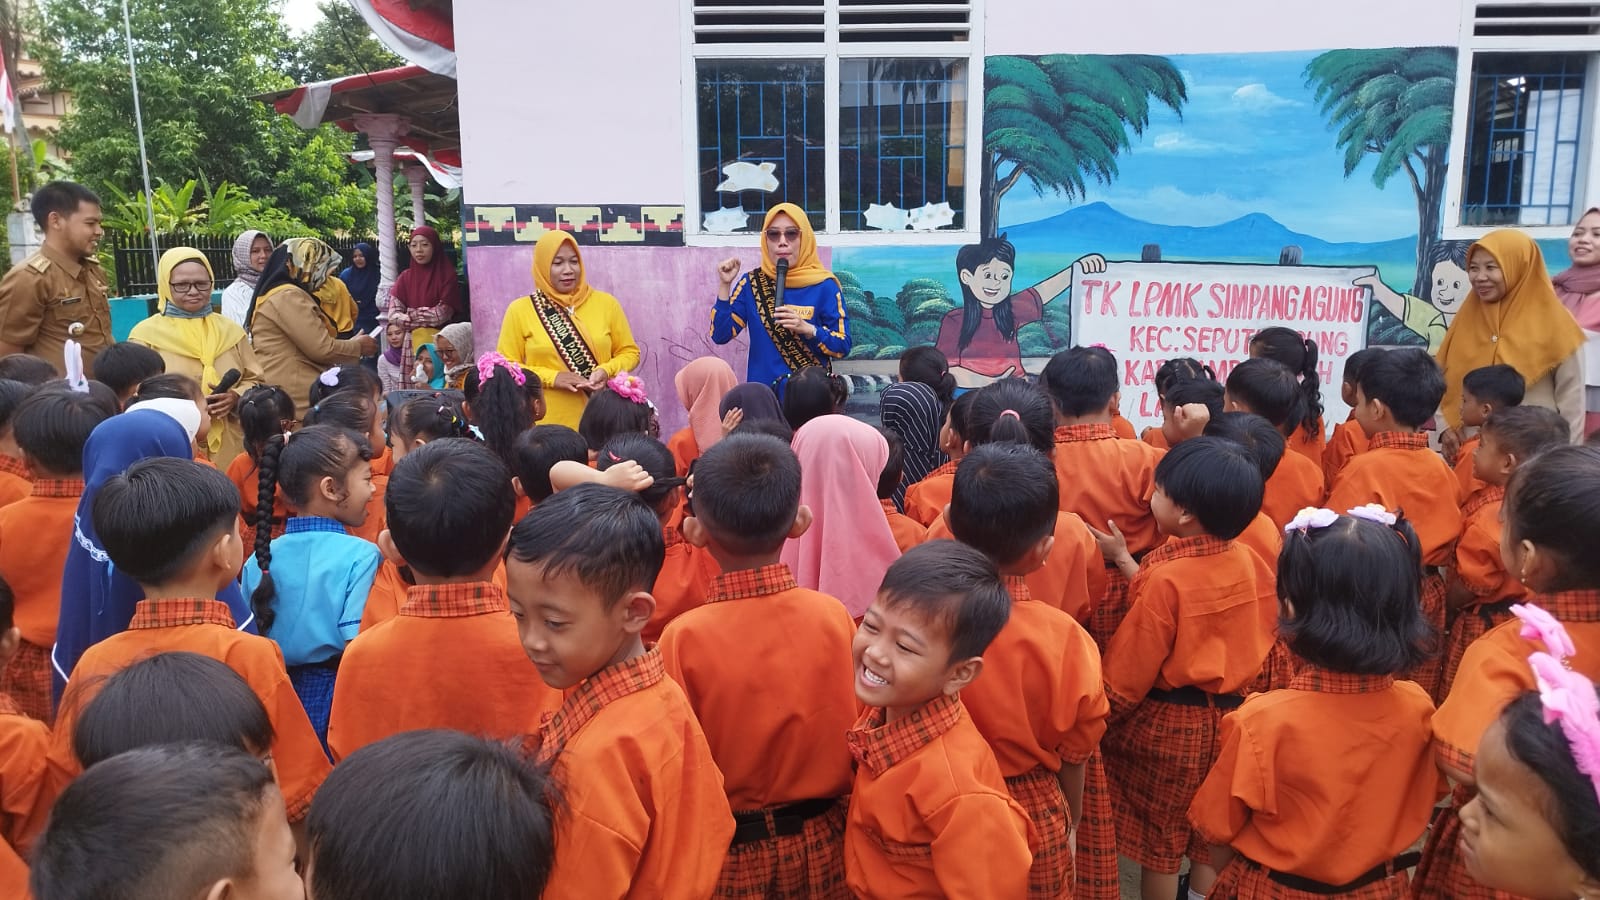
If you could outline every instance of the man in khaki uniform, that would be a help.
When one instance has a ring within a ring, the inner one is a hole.
[[[11,269],[0,281],[0,355],[22,352],[41,358],[64,373],[64,343],[70,339],[82,345],[86,371],[92,373],[93,356],[113,343],[106,277],[94,253],[103,233],[99,197],[77,183],[55,180],[35,193],[30,208],[45,237],[41,250]]]

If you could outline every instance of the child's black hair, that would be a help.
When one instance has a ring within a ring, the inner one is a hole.
[[[1600,805],[1592,776],[1579,769],[1568,736],[1560,722],[1551,722],[1546,719],[1542,700],[1538,692],[1529,691],[1512,701],[1500,715],[1509,754],[1548,786],[1551,797],[1545,808],[1546,817],[1567,853],[1590,879],[1600,879]]]
[[[239,492],[227,476],[210,466],[184,459],[160,457],[137,461],[124,472],[109,479],[100,487],[92,502],[91,518],[104,550],[117,569],[141,585],[161,585],[183,574],[220,534],[236,526],[241,504]]]
[[[701,521],[715,542],[735,554],[750,556],[779,551],[793,528],[800,503],[801,471],[798,459],[788,444],[769,436],[733,434],[705,450],[695,463],[691,514]]]
[[[941,626],[951,647],[948,664],[982,655],[1010,618],[1011,600],[995,562],[976,548],[952,540],[933,540],[909,549],[888,568],[878,592],[879,602],[886,608],[910,607],[927,621]]]
[[[471,434],[466,419],[458,405],[448,395],[439,395],[413,397],[402,404],[391,408],[388,414],[386,428],[391,444],[408,444],[420,438],[424,443],[446,438],[469,438]]]
[[[989,443],[1008,442],[1029,446],[1048,456],[1054,451],[1054,415],[1050,402],[1040,390],[1022,379],[1009,378],[994,382],[977,391],[968,414],[967,429],[962,433],[967,442],[975,446]]]
[[[498,555],[514,519],[515,497],[507,488],[511,475],[493,453],[471,440],[445,437],[405,454],[393,468],[384,497],[388,530],[398,552],[412,570],[422,575],[449,578],[478,572]]]
[[[535,503],[542,502],[555,492],[548,476],[555,463],[568,460],[587,464],[589,457],[588,443],[579,433],[564,425],[535,425],[517,437],[513,448],[511,472],[519,480],[524,494]]]
[[[199,381],[191,377],[177,373],[161,373],[146,378],[140,382],[135,394],[128,401],[129,406],[138,403],[158,399],[177,399],[198,402],[204,399],[206,393]]]
[[[1521,465],[1541,453],[1570,443],[1570,426],[1564,417],[1553,410],[1537,406],[1510,406],[1496,408],[1484,422],[1481,432],[1494,434],[1498,447],[1516,458],[1517,464]]]
[[[947,419],[950,430],[963,442],[969,439],[971,430],[970,415],[973,405],[977,399],[978,390],[969,390],[958,396],[947,411]]]
[[[676,476],[676,462],[670,450],[658,440],[637,433],[625,433],[611,438],[599,451],[596,465],[599,471],[604,471],[619,463],[630,460],[638,463],[653,480],[651,486],[636,493],[659,514],[667,513],[676,507],[677,489],[685,485],[686,479]]]
[[[376,372],[358,364],[347,364],[331,370],[333,384],[327,384],[322,380],[328,373],[312,382],[308,397],[309,405],[315,406],[334,394],[349,391],[354,391],[369,397],[383,394],[383,384]]]
[[[53,180],[35,191],[30,202],[30,211],[40,231],[47,231],[49,214],[54,213],[68,219],[78,212],[82,204],[101,206],[101,199],[88,188],[76,182],[64,180]]]
[[[1384,352],[1384,348],[1370,347],[1355,351],[1346,358],[1342,376],[1342,383],[1355,387],[1359,382],[1359,375],[1366,362],[1375,356]]]
[[[1215,371],[1192,357],[1176,357],[1165,361],[1156,370],[1154,377],[1154,385],[1159,399],[1165,401],[1167,390],[1174,382],[1199,378],[1216,381]]]
[[[649,404],[634,401],[615,392],[608,386],[593,393],[583,411],[577,430],[584,437],[590,450],[598,452],[608,441],[617,436],[628,433],[647,435],[653,411]]]
[[[102,384],[92,381],[89,393],[81,393],[62,386],[45,387],[28,396],[18,407],[11,424],[15,440],[32,465],[53,475],[74,476],[82,473],[84,444],[98,425],[118,412],[115,396]]]
[[[922,383],[933,389],[941,404],[947,408],[953,401],[957,385],[954,376],[950,373],[948,358],[936,346],[921,345],[907,349],[900,357],[898,371],[900,381]]]
[[[478,427],[488,448],[499,456],[511,471],[516,471],[515,449],[519,436],[536,425],[534,404],[544,397],[540,379],[528,369],[522,369],[523,383],[518,385],[510,372],[496,365],[487,381],[480,378],[478,367],[468,368],[462,388],[471,422]],[[608,390],[595,392],[585,409],[585,415],[600,395]]]
[[[954,261],[958,277],[962,271],[976,272],[979,267],[999,260],[1014,269],[1016,254],[1014,246],[1003,232],[999,236],[984,238],[979,243],[961,246]],[[982,321],[983,305],[965,282],[961,282],[963,301],[963,315],[957,350],[964,351],[977,333]],[[1008,294],[1005,299],[994,305],[991,312],[995,328],[1006,341],[1015,340],[1016,326],[1012,295]]]
[[[1493,410],[1515,407],[1522,403],[1526,389],[1526,380],[1513,366],[1502,364],[1478,367],[1468,372],[1463,379],[1463,391],[1470,394],[1480,402],[1491,406]]]
[[[548,770],[529,763],[513,748],[462,733],[442,729],[404,732],[359,749],[342,761],[319,789],[305,826],[310,855],[309,888],[319,900],[431,900],[441,894],[490,900],[519,900],[541,896],[553,866],[559,799]]]
[[[1280,631],[1290,649],[1313,665],[1348,674],[1389,675],[1412,669],[1431,654],[1438,637],[1420,609],[1420,546],[1413,528],[1402,516],[1393,526],[1343,515],[1328,527],[1291,530],[1286,535],[1278,561],[1277,594],[1293,606],[1293,615],[1280,623]]]
[[[346,390],[330,394],[311,407],[304,420],[305,425],[322,425],[346,429],[367,436],[372,430],[377,410],[371,395],[356,390]]]
[[[547,577],[571,576],[601,597],[609,609],[631,591],[651,591],[664,561],[665,547],[661,524],[655,511],[633,493],[597,484],[584,484],[556,493],[525,516],[512,530],[508,551],[509,560],[539,566]]]
[[[1115,356],[1103,348],[1075,346],[1052,356],[1041,373],[1040,381],[1059,415],[1074,418],[1103,413],[1120,389]]]
[[[813,366],[805,368],[787,380],[784,386],[781,405],[784,416],[793,431],[797,431],[805,424],[813,419],[839,411],[840,405],[830,373],[825,368]]]
[[[36,900],[91,900],[114,897],[123,900],[166,900],[177,897],[198,897],[219,880],[249,878],[255,867],[257,837],[263,816],[284,816],[283,802],[269,767],[250,753],[209,743],[146,746],[115,756],[90,768],[67,785],[51,809],[48,823],[30,855],[29,887]]]
[[[1243,447],[1255,461],[1264,481],[1270,479],[1279,465],[1286,450],[1287,442],[1282,433],[1263,417],[1253,413],[1235,412],[1226,412],[1212,418],[1205,427],[1203,435],[1229,440]]]
[[[1177,379],[1169,385],[1167,391],[1162,396],[1163,404],[1178,407],[1190,404],[1202,404],[1207,407],[1210,417],[1214,419],[1223,413],[1225,389],[1221,384],[1213,380],[1202,378]]]
[[[218,660],[193,652],[164,652],[139,661],[106,678],[76,717],[72,738],[74,753],[84,769],[132,749],[153,745],[203,741],[235,748],[259,757],[271,751],[275,735],[271,719],[257,694],[237,672]]]
[[[267,634],[276,618],[272,603],[277,591],[270,571],[272,530],[271,526],[277,490],[281,487],[285,497],[295,509],[304,509],[321,478],[331,478],[342,485],[349,472],[361,462],[372,459],[373,451],[363,433],[329,425],[310,425],[290,436],[278,435],[268,439],[258,462],[259,476],[254,555],[261,572],[261,579],[250,599],[260,633]],[[370,407],[370,398],[363,397]]]
[[[24,401],[36,391],[39,387],[22,382],[0,378],[0,434],[13,428],[15,412]]]
[[[0,576],[0,633],[8,632],[14,625],[14,615],[15,599],[13,590],[5,579]]]
[[[1257,357],[1242,361],[1231,370],[1226,381],[1227,397],[1268,420],[1287,437],[1293,434],[1307,416],[1305,398],[1294,372],[1280,362],[1266,357]]]
[[[1320,379],[1317,367],[1318,347],[1315,341],[1290,328],[1282,326],[1272,326],[1257,332],[1250,340],[1251,356],[1279,361],[1297,376],[1304,403],[1301,424],[1307,435],[1318,435],[1324,410],[1320,389]]]
[[[1154,476],[1155,483],[1173,503],[1193,514],[1206,533],[1225,540],[1232,540],[1242,533],[1260,511],[1264,484],[1258,464],[1245,448],[1230,441],[1212,437],[1201,437],[1185,441],[1168,451],[1158,464]]]
[[[238,415],[246,453],[253,462],[259,462],[262,450],[269,438],[281,435],[292,427],[295,421],[296,410],[294,402],[282,388],[274,385],[258,385],[245,392],[238,406]]]
[[[981,551],[1002,568],[1017,562],[1042,539],[1054,533],[1057,520],[1059,493],[1056,471],[1049,458],[1029,446],[1012,443],[990,443],[975,448],[957,464],[948,515],[950,528],[956,539]]]
[[[1434,416],[1445,393],[1446,386],[1442,370],[1425,349],[1412,347],[1387,350],[1364,363],[1359,374],[1358,386],[1366,399],[1379,399],[1389,408],[1397,424],[1410,429],[1420,428]]]
[[[166,372],[164,357],[155,350],[145,345],[129,341],[122,341],[111,345],[96,355],[93,361],[93,372],[95,379],[105,384],[121,397],[133,389],[146,379]]]
[[[904,474],[904,442],[898,433],[893,428],[878,428],[879,432],[885,439],[888,450],[888,456],[878,480],[876,494],[879,500],[891,499]]]
[[[40,358],[24,353],[14,353],[0,357],[0,379],[20,382],[35,387],[60,378],[53,365]]]
[[[1516,544],[1525,540],[1554,557],[1556,576],[1548,591],[1600,588],[1600,554],[1595,553],[1594,536],[1600,533],[1600,446],[1568,446],[1554,448],[1520,465],[1508,483],[1502,513],[1507,543]]]

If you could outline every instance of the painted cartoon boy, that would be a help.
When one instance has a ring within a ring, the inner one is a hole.
[[[1371,288],[1377,301],[1407,328],[1426,341],[1426,348],[1430,354],[1436,352],[1453,318],[1471,289],[1466,270],[1469,241],[1437,241],[1430,248],[1427,263],[1430,274],[1429,295],[1426,301],[1413,295],[1399,293],[1385,284],[1376,273],[1356,279],[1353,284]]]

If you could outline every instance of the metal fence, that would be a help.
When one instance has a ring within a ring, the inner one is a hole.
[[[108,231],[102,240],[102,246],[111,248],[117,292],[120,296],[152,295],[156,293],[156,275],[148,238],[142,233]],[[191,247],[201,251],[211,264],[218,288],[225,286],[235,278],[232,250],[234,238],[195,234],[171,233],[156,235],[158,253],[174,247]],[[321,238],[339,253],[344,261],[340,268],[349,264],[350,255],[356,244],[364,242],[376,245],[375,239],[356,236],[344,238]],[[396,254],[399,270],[403,271],[411,262],[407,243],[396,241]],[[445,249],[453,259],[456,255],[455,248],[446,245]],[[374,259],[368,262],[376,267],[378,260]]]

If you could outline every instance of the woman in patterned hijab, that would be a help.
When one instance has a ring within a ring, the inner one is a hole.
[[[312,382],[327,368],[358,362],[361,357],[377,354],[376,340],[364,333],[345,340],[335,339],[327,316],[315,296],[340,265],[340,256],[325,243],[315,238],[292,238],[277,247],[261,274],[247,321],[265,382],[281,386],[296,403],[297,418],[303,417],[310,405],[309,392]]]

